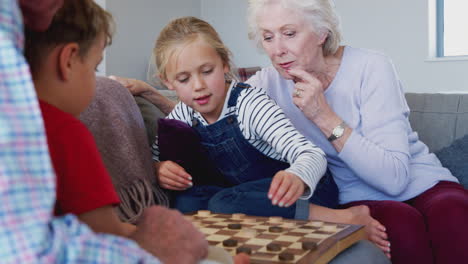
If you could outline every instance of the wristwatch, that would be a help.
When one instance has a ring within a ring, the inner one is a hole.
[[[328,137],[328,141],[332,142],[333,141],[337,139],[338,139],[343,136],[345,129],[347,126],[345,122],[344,121],[341,123],[332,130],[332,134]]]

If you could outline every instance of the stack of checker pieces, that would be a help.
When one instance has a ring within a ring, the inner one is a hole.
[[[249,216],[242,214],[217,214],[203,209],[195,213],[185,215],[205,235],[210,245],[223,248],[232,255],[242,252],[250,255],[251,264],[278,263],[314,263],[318,264],[327,263],[334,257],[342,251],[365,237],[364,226],[331,223],[316,221],[304,221],[289,219],[284,219],[280,217],[265,217]]]

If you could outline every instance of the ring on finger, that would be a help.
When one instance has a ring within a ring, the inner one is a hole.
[[[294,95],[296,97],[300,98],[301,96],[301,90],[297,89],[296,88]]]

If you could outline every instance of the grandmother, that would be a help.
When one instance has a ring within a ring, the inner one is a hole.
[[[468,219],[468,191],[462,187],[447,169],[442,167],[436,156],[428,151],[427,147],[412,130],[408,119],[409,111],[399,79],[390,58],[378,52],[346,46],[340,46],[341,36],[339,20],[330,0],[249,0],[249,34],[268,55],[273,67],[264,68],[247,81],[250,85],[264,89],[281,107],[299,131],[326,152],[329,168],[339,188],[339,200],[343,208],[360,205],[368,206],[372,216],[385,226],[391,246],[392,263],[461,263],[468,259],[468,228],[465,223]],[[374,241],[383,249],[389,251],[381,239],[375,236]],[[314,206],[310,205],[310,215],[314,216]]]

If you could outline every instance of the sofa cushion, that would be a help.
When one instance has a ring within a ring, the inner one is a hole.
[[[134,96],[136,102],[142,115],[145,126],[149,144],[152,145],[156,138],[158,126],[158,120],[165,117],[165,114],[161,110],[148,100],[141,96]]]
[[[466,188],[468,189],[468,134],[463,137],[453,142],[451,145],[440,150],[435,153],[441,161],[442,165],[450,170],[454,176],[458,178],[459,182]]]
[[[420,138],[429,148],[432,153],[450,145],[455,140],[467,134],[468,134],[468,122],[463,122],[468,120],[468,95],[459,93],[457,94],[428,93],[426,94],[410,93],[405,94],[411,113],[409,119],[413,130],[417,132]]]
[[[456,131],[456,137],[459,138],[463,136],[468,134],[468,94],[463,94],[461,97],[460,101],[459,110],[460,114],[458,117],[458,119]]]

